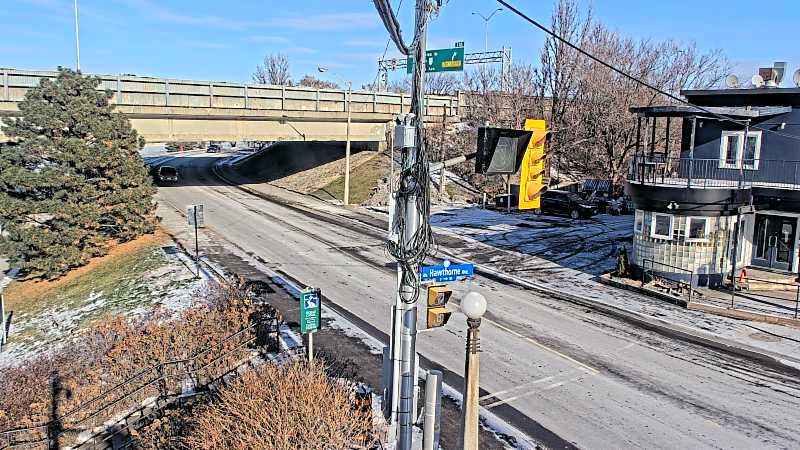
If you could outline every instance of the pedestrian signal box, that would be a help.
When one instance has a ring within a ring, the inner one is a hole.
[[[426,322],[426,328],[434,328],[444,326],[449,320],[452,313],[447,310],[446,305],[452,295],[452,290],[444,285],[429,285],[427,289]]]

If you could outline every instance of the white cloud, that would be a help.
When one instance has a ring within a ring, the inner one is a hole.
[[[316,53],[316,50],[311,48],[305,47],[292,47],[286,51],[290,54],[294,53],[299,54],[311,54]]]
[[[220,29],[237,30],[268,27],[292,29],[306,31],[338,31],[378,27],[380,23],[379,19],[375,13],[364,13],[360,12],[312,14],[304,16],[282,17],[273,17],[261,19],[234,19],[213,15],[195,15],[178,13],[163,7],[151,0],[113,0],[119,4],[123,4],[139,10],[144,14],[157,20],[174,23]]]
[[[261,43],[286,43],[290,41],[287,37],[277,36],[253,35],[255,36],[248,36],[245,40],[250,42]]]
[[[353,40],[348,40],[342,43],[344,46],[360,48],[369,48],[382,49],[386,47],[386,40],[381,41],[380,39],[355,39]]]

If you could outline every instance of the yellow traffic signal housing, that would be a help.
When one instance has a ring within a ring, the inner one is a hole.
[[[448,321],[452,313],[448,311],[445,306],[452,295],[452,290],[444,285],[429,285],[427,289],[426,322],[426,328],[434,328],[444,326]]]
[[[541,207],[541,202],[540,197],[545,187],[543,183],[543,175],[545,168],[544,160],[545,154],[544,144],[547,133],[546,124],[545,120],[535,119],[525,119],[524,130],[533,132],[521,164],[520,183],[518,208],[521,210],[530,209],[537,209]]]
[[[427,305],[430,309],[430,307],[441,306],[445,306],[449,300],[452,295],[452,291],[445,285],[432,285],[428,287],[428,298]]]
[[[443,307],[436,307],[432,308],[428,308],[427,313],[426,328],[434,328],[444,326],[448,322],[450,317],[453,314]]]

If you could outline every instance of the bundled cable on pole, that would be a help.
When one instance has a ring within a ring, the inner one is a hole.
[[[402,273],[401,286],[411,291],[401,292],[401,300],[406,303],[415,303],[419,294],[419,285],[417,279],[417,268],[427,256],[433,244],[432,233],[430,222],[430,194],[428,158],[425,143],[424,116],[425,112],[424,99],[424,49],[425,29],[431,9],[430,0],[417,0],[416,17],[417,26],[412,43],[408,46],[403,42],[402,33],[395,15],[388,0],[373,0],[381,18],[398,50],[405,55],[413,57],[414,62],[411,105],[411,110],[414,115],[415,135],[415,147],[402,153],[399,180],[393,187],[396,193],[395,202],[395,228],[399,239],[387,242],[387,250],[397,261]],[[419,224],[407,224],[404,212],[408,206],[417,209]],[[408,237],[409,230],[414,232]]]

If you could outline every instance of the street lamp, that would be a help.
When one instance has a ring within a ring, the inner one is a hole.
[[[463,413],[462,422],[463,450],[478,450],[478,432],[479,418],[478,409],[479,387],[479,353],[480,349],[479,330],[481,319],[487,308],[487,302],[484,296],[476,292],[470,292],[465,295],[461,303],[462,312],[467,316],[468,329],[467,334],[464,387],[463,392]]]
[[[352,82],[345,79],[334,72],[330,72],[342,80],[347,86],[347,99],[346,103],[347,113],[346,139],[345,172],[343,202],[345,206],[349,204],[349,188],[350,166],[350,157],[351,141],[350,137],[351,129],[351,112],[352,90]],[[318,72],[324,73],[330,70],[325,67],[318,67]]]
[[[502,8],[498,8],[492,12],[488,17],[478,12],[472,12],[472,15],[476,15],[480,17],[484,20],[485,26],[485,52],[488,52],[488,24],[491,19],[497,12],[502,11]]]
[[[78,10],[78,0],[74,0],[74,10],[75,28],[76,50],[76,71],[80,73],[80,54],[79,33]]]

